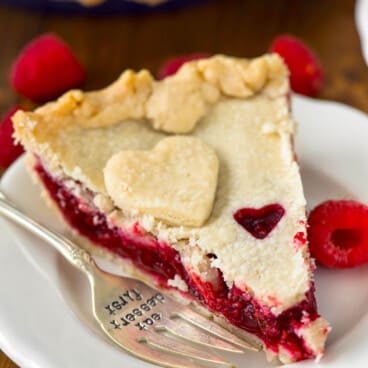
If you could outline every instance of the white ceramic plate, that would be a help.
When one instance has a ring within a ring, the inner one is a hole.
[[[53,368],[119,368],[123,367],[136,368],[153,367],[128,355],[108,342],[94,322],[89,307],[89,295],[88,286],[82,275],[71,267],[53,250],[32,236],[2,220],[0,226],[0,347],[22,367]],[[303,179],[309,208],[328,198],[355,198],[368,203],[368,119],[366,115],[349,107],[340,104],[309,99],[297,96],[293,101],[293,109],[300,126],[296,146],[301,163]],[[318,270],[316,276],[317,297],[321,313],[331,322],[333,329],[328,342],[327,353],[319,366],[336,368],[357,367],[366,367],[368,363],[368,351],[365,344],[368,339],[368,266],[345,271]],[[45,208],[38,195],[38,190],[31,183],[25,171],[22,161],[18,161],[4,176],[1,183],[3,190],[24,210],[54,229],[64,230],[54,215]],[[233,360],[241,367],[258,368],[268,366],[262,353],[246,353],[244,357]],[[306,368],[316,366],[313,361],[294,363],[293,367]]]

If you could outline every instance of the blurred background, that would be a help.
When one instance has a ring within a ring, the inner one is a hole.
[[[112,82],[126,68],[138,69],[147,68],[154,74],[167,59],[175,56],[199,52],[220,53],[242,57],[254,57],[266,52],[274,38],[281,34],[288,33],[300,38],[319,56],[326,78],[318,97],[343,102],[368,112],[368,69],[363,59],[354,17],[355,0],[323,0],[315,1],[293,0],[173,0],[158,7],[148,7],[121,0],[108,0],[107,4],[94,8],[84,8],[69,2],[63,5],[60,0],[52,3],[45,0],[0,0],[0,115],[14,105],[32,106],[29,102],[18,96],[10,86],[9,81],[10,66],[24,45],[37,36],[46,32],[55,32],[69,45],[86,69],[87,78],[83,88],[88,90],[101,88]],[[12,368],[17,367],[0,351],[0,368]]]
[[[289,33],[301,38],[312,48],[319,57],[326,74],[326,80],[319,97],[345,102],[368,112],[368,70],[361,55],[361,49],[354,19],[354,0],[322,0],[316,1],[294,0],[208,0],[174,1],[175,5],[172,10],[162,9],[151,11],[144,8],[130,14],[114,12],[107,14],[98,15],[109,8],[88,8],[87,13],[60,12],[41,10],[32,10],[14,6],[19,0],[0,0],[0,113],[20,100],[11,89],[8,82],[9,69],[12,62],[25,44],[34,37],[45,32],[55,32],[69,44],[87,70],[87,78],[84,88],[89,89],[101,88],[116,79],[123,69],[130,68],[136,69],[149,68],[154,74],[166,59],[178,55],[196,52],[223,53],[243,57],[254,57],[266,52],[272,40],[279,34]],[[20,0],[40,6],[46,0]],[[124,0],[112,0],[115,4]],[[11,2],[13,6],[4,5]]]

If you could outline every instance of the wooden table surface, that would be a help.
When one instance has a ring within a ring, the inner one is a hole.
[[[172,55],[203,51],[248,57],[257,56],[265,52],[272,39],[280,33],[290,33],[302,38],[313,47],[319,56],[325,69],[327,78],[320,97],[343,102],[368,112],[368,68],[363,61],[358,37],[354,21],[354,0],[322,0],[316,1],[294,0],[220,0],[188,8],[166,13],[129,16],[114,16],[88,17],[32,12],[0,6],[0,113],[13,104],[24,103],[11,90],[8,83],[8,74],[10,64],[23,45],[33,37],[41,33],[50,31],[58,33],[70,44],[88,70],[88,79],[84,88],[89,89],[100,88],[111,82],[126,68],[147,68],[155,72],[164,60]],[[12,368],[17,367],[0,351],[0,368]]]

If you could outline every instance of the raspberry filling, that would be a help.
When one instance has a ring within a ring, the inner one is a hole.
[[[137,223],[132,229],[125,230],[108,223],[106,216],[93,206],[75,195],[61,181],[54,178],[38,163],[35,169],[51,197],[55,201],[65,220],[76,230],[95,244],[105,248],[123,258],[128,259],[137,267],[144,272],[152,275],[160,286],[168,288],[168,281],[179,275],[186,283],[188,287],[187,294],[217,314],[221,315],[234,325],[256,335],[263,341],[267,348],[277,353],[279,346],[283,346],[296,361],[313,357],[314,355],[305,345],[303,339],[297,336],[295,330],[302,326],[302,320],[306,314],[311,322],[318,317],[314,295],[314,286],[312,285],[304,300],[276,316],[266,307],[260,305],[254,297],[234,286],[230,288],[225,283],[220,270],[217,270],[217,284],[204,281],[196,274],[186,269],[181,260],[180,254],[167,244],[144,232]],[[209,259],[217,256],[213,254],[208,254]]]
[[[271,204],[258,209],[254,208],[242,208],[236,211],[234,215],[234,219],[253,236],[258,239],[262,239],[266,238],[273,229],[274,229],[285,213],[285,209],[279,204],[275,203],[276,204]]]

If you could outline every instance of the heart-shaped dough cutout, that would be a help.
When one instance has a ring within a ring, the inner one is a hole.
[[[162,139],[151,151],[121,151],[110,158],[104,170],[105,185],[108,193],[116,205],[122,209],[151,215],[159,219],[174,225],[199,227],[206,221],[212,210],[217,183],[219,162],[214,150],[198,138],[182,136],[173,136]]]

